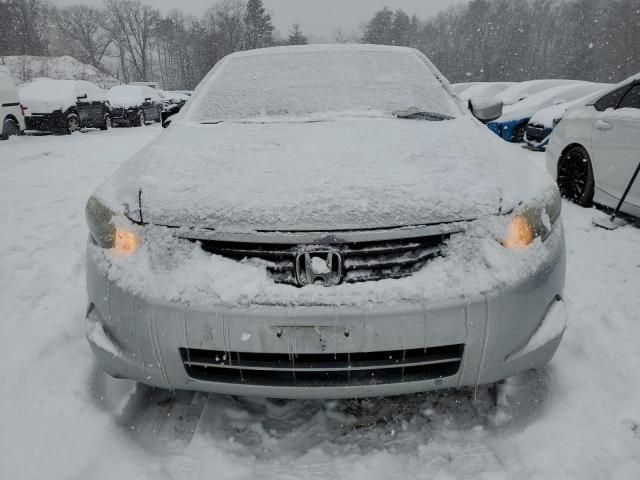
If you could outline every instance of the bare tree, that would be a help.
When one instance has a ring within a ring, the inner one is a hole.
[[[47,29],[49,21],[50,7],[44,0],[6,0],[0,2],[0,55],[46,55],[48,51],[48,34]]]
[[[152,62],[151,57],[152,40],[161,17],[159,11],[147,5],[143,5],[139,0],[106,0],[105,5],[107,17],[107,28],[119,47],[122,65],[127,61],[132,65],[136,79],[145,81],[150,79]]]
[[[76,58],[97,68],[102,68],[102,60],[113,40],[113,35],[104,28],[106,21],[106,16],[104,12],[96,8],[83,5],[77,5],[59,9],[55,15],[55,22],[60,34]]]

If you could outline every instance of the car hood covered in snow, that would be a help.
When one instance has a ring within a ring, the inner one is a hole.
[[[554,188],[551,179],[524,160],[519,152],[488,133],[485,127],[469,117],[443,121],[403,120],[390,117],[342,116],[334,119],[227,122],[215,125],[203,125],[176,121],[157,141],[146,147],[120,168],[94,195],[111,207],[120,211],[128,208],[130,217],[137,220],[141,213],[144,223],[205,228],[231,232],[366,229],[425,224],[469,219],[508,211],[521,203],[537,200]]]

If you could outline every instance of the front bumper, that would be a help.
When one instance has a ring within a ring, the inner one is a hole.
[[[111,119],[113,125],[126,125],[128,126],[134,124],[137,118],[138,114],[138,109],[126,109],[117,107],[119,108],[112,108],[111,113]]]
[[[89,255],[87,277],[90,305],[87,316],[87,337],[99,364],[112,376],[131,379],[161,388],[280,398],[342,398],[392,395],[446,388],[492,383],[531,368],[540,368],[550,361],[562,338],[566,320],[562,300],[565,272],[564,236],[561,231],[547,240],[550,253],[544,263],[520,283],[502,287],[467,298],[457,298],[431,303],[406,301],[393,306],[297,306],[253,305],[245,307],[199,308],[195,306],[144,298],[120,287],[102,274]],[[350,364],[345,370],[334,372],[327,358]],[[315,374],[292,370],[298,358],[306,367],[313,366]],[[409,355],[425,364],[419,370],[410,370]],[[374,356],[373,363],[362,362],[367,353]],[[379,352],[389,352],[389,358],[382,358]],[[559,220],[554,228],[562,230]]]
[[[55,131],[64,130],[66,127],[65,121],[66,119],[61,111],[55,111],[51,113],[35,113],[25,117],[25,122],[26,130],[37,131]]]
[[[540,151],[544,151],[546,147],[549,142],[549,138],[553,130],[553,129],[538,124],[534,125],[530,124],[527,127],[525,134],[525,142],[532,148]]]

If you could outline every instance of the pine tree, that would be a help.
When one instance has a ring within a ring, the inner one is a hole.
[[[273,37],[274,27],[271,21],[271,17],[265,10],[262,0],[249,0],[247,4],[246,11],[244,18],[245,28],[244,49],[251,49],[260,48],[273,45]]]
[[[386,7],[382,8],[384,9],[377,12],[365,28],[365,31],[363,39],[364,43],[393,45],[393,32],[394,16],[393,12]]]
[[[293,24],[293,25],[289,35],[288,42],[289,45],[304,45],[308,44],[308,39],[303,33],[301,27],[302,26],[298,23]]]

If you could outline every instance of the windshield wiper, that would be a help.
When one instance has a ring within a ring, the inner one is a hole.
[[[200,122],[201,125],[215,125],[220,124],[224,122],[223,120],[218,120],[220,121],[210,121]]]
[[[399,111],[393,112],[396,117],[400,119],[424,120],[431,121],[440,121],[451,120],[455,117],[436,112],[424,111],[419,109],[415,107],[412,107],[404,111]]]

